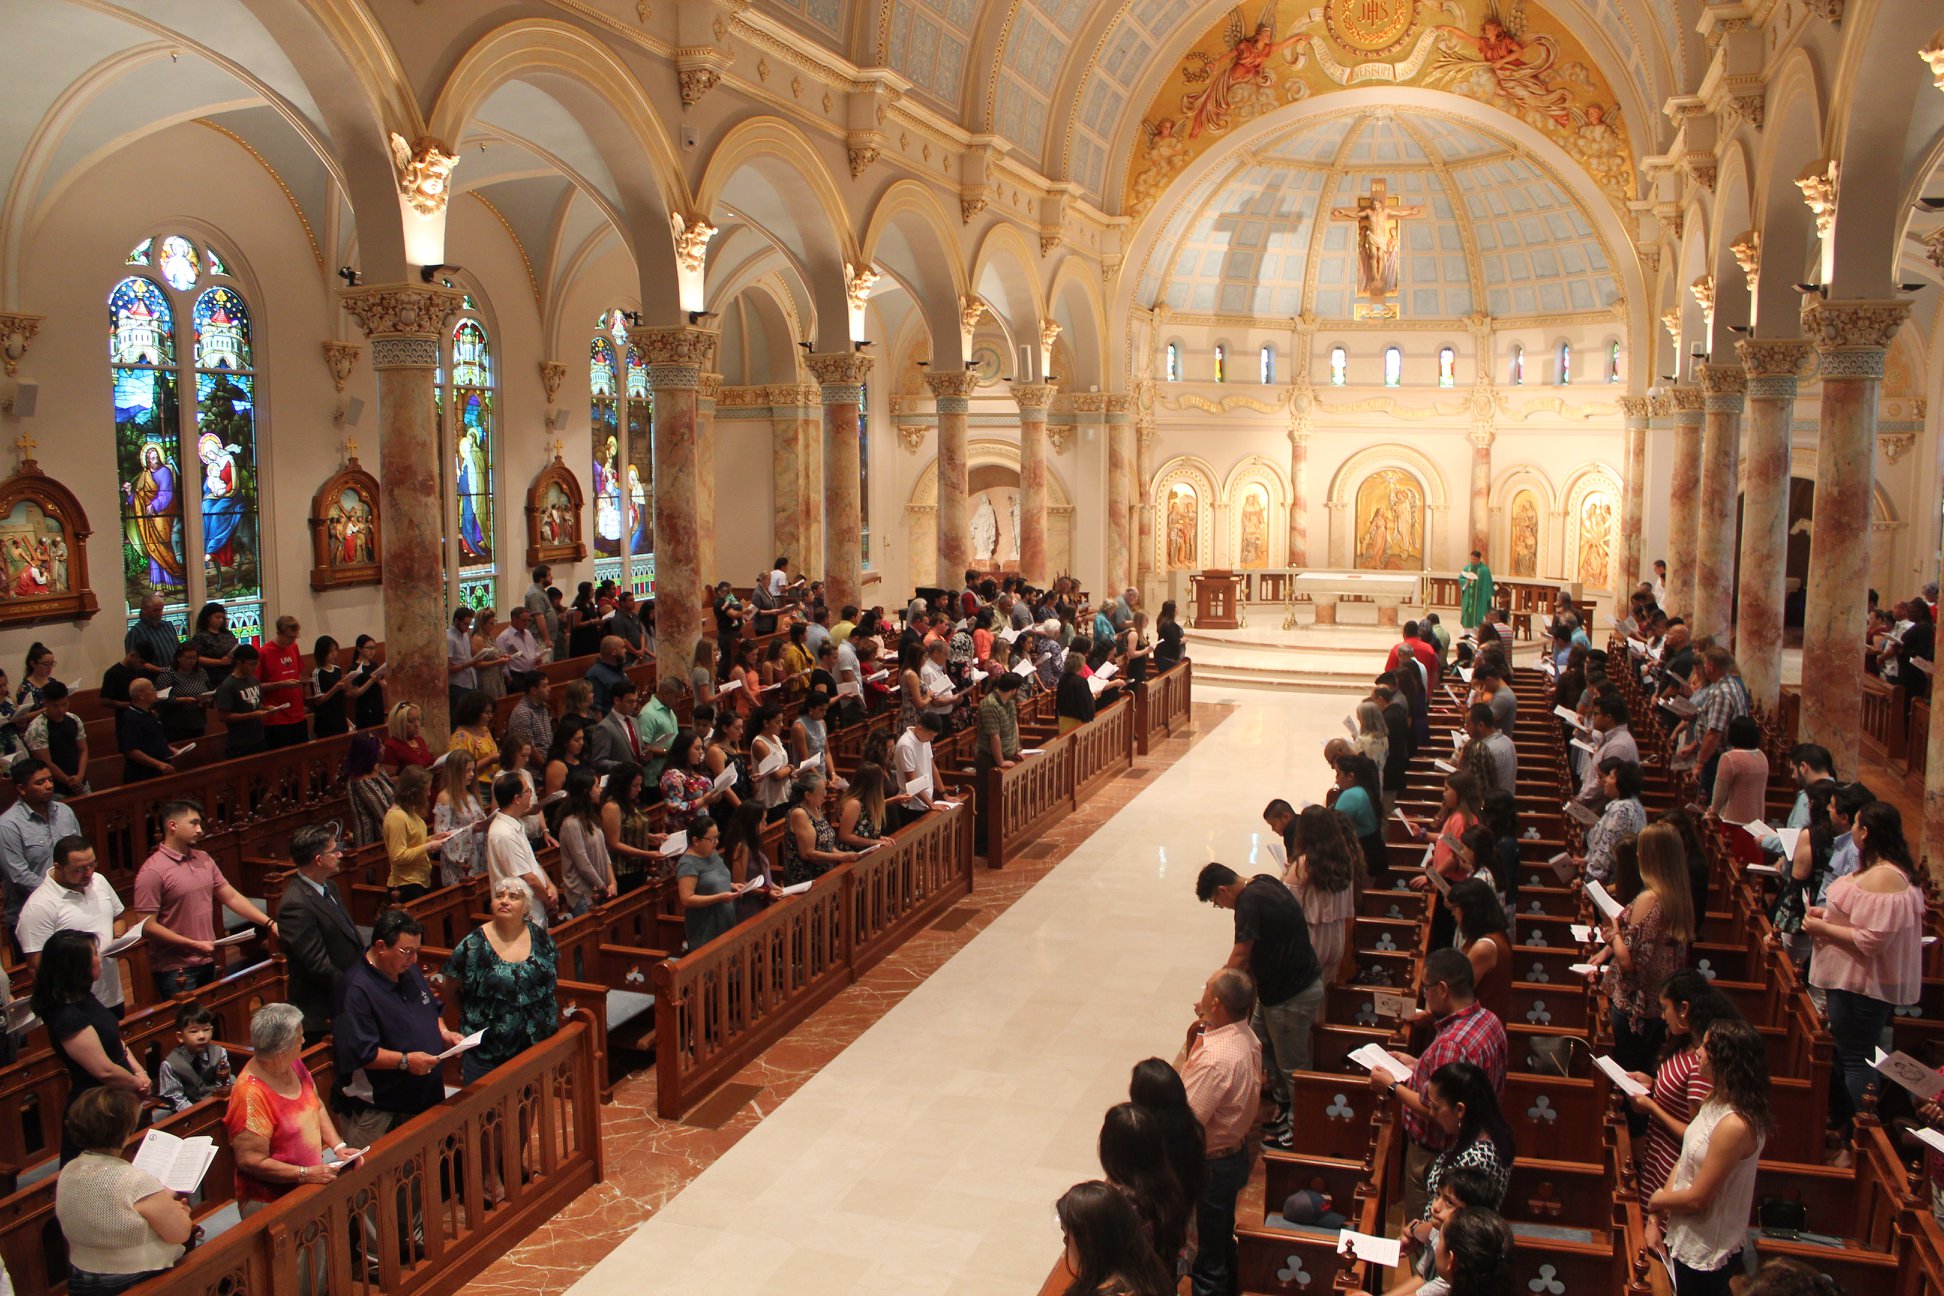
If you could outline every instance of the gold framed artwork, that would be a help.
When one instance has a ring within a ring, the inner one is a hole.
[[[586,558],[588,550],[582,536],[583,491],[573,473],[565,464],[556,445],[553,459],[535,478],[528,491],[525,505],[528,539],[526,565],[531,566],[559,562],[576,562]]]
[[[309,581],[313,589],[343,588],[381,584],[383,579],[380,489],[378,481],[361,466],[353,453],[344,468],[327,480],[313,498],[309,524],[312,536],[314,564]]]
[[[30,454],[34,443],[23,436],[20,445],[25,457],[16,473],[0,484],[0,563],[4,563],[4,586],[0,588],[0,625],[19,625],[90,618],[100,609],[88,579],[87,543],[91,530],[76,496],[58,481],[45,475]]]

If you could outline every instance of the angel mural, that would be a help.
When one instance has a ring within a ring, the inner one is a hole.
[[[1386,468],[1365,479],[1356,494],[1357,541],[1355,555],[1356,567],[1368,570],[1412,570],[1421,568],[1423,551],[1423,513],[1421,487],[1406,472]]]
[[[1564,130],[1576,130],[1585,120],[1585,112],[1573,103],[1573,91],[1554,83],[1560,59],[1559,46],[1551,35],[1527,32],[1525,0],[1514,0],[1502,15],[1496,5],[1489,7],[1476,35],[1450,24],[1434,28],[1442,36],[1441,49],[1425,77],[1425,85],[1444,85],[1467,97],[1505,100],[1510,111],[1536,127],[1548,122]]]
[[[1280,52],[1289,65],[1299,67],[1306,63],[1313,35],[1301,31],[1279,40],[1276,34],[1276,0],[1267,0],[1251,35],[1246,17],[1239,6],[1231,12],[1226,35],[1227,53],[1215,59],[1191,54],[1190,58],[1203,58],[1203,65],[1191,80],[1207,79],[1207,85],[1182,97],[1181,109],[1187,124],[1187,138],[1194,139],[1205,133],[1221,133],[1230,127],[1232,113],[1252,114],[1251,102],[1275,85],[1269,62]]]
[[[1580,535],[1579,580],[1587,588],[1604,588],[1608,586],[1612,533],[1613,509],[1605,494],[1588,495],[1582,506]]]
[[[1167,564],[1169,570],[1190,570],[1197,564],[1198,502],[1194,488],[1184,483],[1177,483],[1171,488],[1166,507],[1166,542]]]

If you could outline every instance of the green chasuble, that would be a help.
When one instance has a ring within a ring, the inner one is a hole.
[[[1462,569],[1464,573],[1472,575],[1477,579],[1463,581],[1461,600],[1461,628],[1474,629],[1482,624],[1485,611],[1493,606],[1494,585],[1491,570],[1483,561],[1468,564]]]

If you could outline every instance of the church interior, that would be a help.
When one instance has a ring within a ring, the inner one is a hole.
[[[11,1032],[0,1065],[0,1263],[20,1291],[271,1293],[1062,1293],[1671,1293],[1944,1293],[1944,728],[1928,724],[1944,498],[1944,7],[1910,0],[0,0],[0,175],[0,820]],[[301,1004],[300,947],[268,921],[307,882],[352,919],[355,970],[429,988],[444,1031],[480,1029],[458,979],[469,939],[509,967],[491,828],[528,823],[513,887],[551,967],[543,1033],[493,1066],[428,1053],[444,1099],[419,1112],[377,1108],[339,1010],[341,965],[295,1066],[320,1110],[396,1116],[367,1152],[341,1158],[316,1129],[272,1198],[249,1196],[261,1133],[231,1084],[173,1112],[151,1092],[189,1004],[268,1091],[266,1004]],[[198,1230],[164,1265],[95,1272],[70,1220],[71,1102],[102,1078],[71,1055],[23,905],[83,905],[98,889],[112,936],[151,924],[96,975],[146,1130],[210,1140],[215,1168],[181,1199]],[[1495,892],[1498,1043],[1493,1200],[1431,1223],[1450,1140],[1411,1061],[1446,1048],[1475,976],[1439,979],[1481,921],[1452,895],[1481,874]],[[1704,1051],[1641,976],[1647,925],[1760,1040],[1762,1111],[1727,1101],[1731,1028]],[[1181,1072],[1194,1114],[1194,1174],[1106,1153],[1133,1066],[1149,1057]],[[1271,1012],[1263,901],[1203,892],[1211,862],[1293,898],[1315,993],[1298,1028]],[[1259,1053],[1239,1180],[1203,1101],[1223,1048]],[[1706,1051],[1716,1095],[1656,1124],[1627,1087]],[[192,909],[203,953],[143,876],[204,852],[221,879]],[[1907,940],[1855,914],[1880,865],[1918,898]],[[1675,906],[1653,876],[1666,822],[1682,824],[1693,894]],[[1323,828],[1351,843],[1354,900],[1313,890]],[[689,862],[755,893],[715,935]],[[748,859],[816,867],[787,892],[742,871]],[[1123,1261],[1105,1236],[1131,1219],[1158,1255]],[[313,872],[302,832],[322,825],[343,857]],[[1899,975],[1830,972],[1897,947]],[[1697,1177],[1729,1211],[1665,1203]],[[65,823],[97,862],[75,883]],[[1360,1045],[1408,1059],[1385,1084]]]

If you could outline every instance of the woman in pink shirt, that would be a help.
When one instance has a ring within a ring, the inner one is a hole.
[[[1728,824],[1741,824],[1758,821],[1763,817],[1770,769],[1767,756],[1761,749],[1760,725],[1751,716],[1739,716],[1730,722],[1727,731],[1728,749],[1719,760],[1710,810],[1716,819]]]
[[[1866,806],[1856,814],[1851,836],[1858,853],[1858,871],[1838,879],[1828,888],[1825,904],[1807,908],[1801,931],[1815,942],[1809,982],[1827,992],[1830,1028],[1841,1085],[1831,1085],[1831,1111],[1847,1139],[1853,1117],[1876,1078],[1870,1054],[1896,1007],[1917,1003],[1921,989],[1921,941],[1926,905],[1896,808],[1880,801]]]

